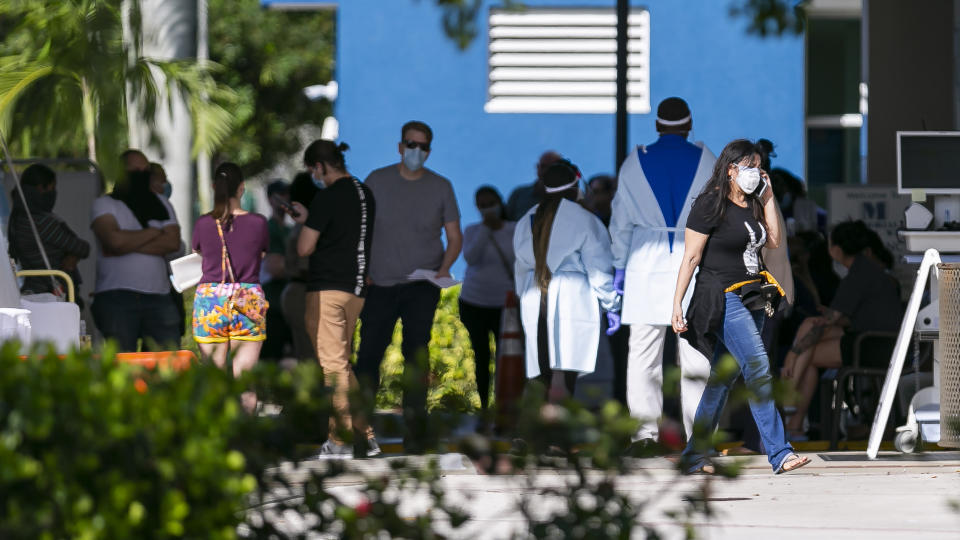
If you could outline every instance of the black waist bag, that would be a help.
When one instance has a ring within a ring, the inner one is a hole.
[[[745,308],[751,311],[764,310],[768,317],[772,317],[776,312],[782,297],[779,286],[775,283],[768,283],[760,281],[758,282],[748,283],[740,287],[736,292],[740,298]]]

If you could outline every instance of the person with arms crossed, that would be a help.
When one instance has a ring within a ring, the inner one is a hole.
[[[149,162],[139,150],[128,150],[121,155],[128,173],[110,194],[99,197],[93,202],[91,226],[98,244],[95,294],[91,309],[96,325],[106,339],[116,339],[120,352],[137,352],[139,340],[144,339],[143,348],[179,346],[181,318],[170,292],[166,257],[181,250],[180,228],[173,209],[165,197],[152,192]]]

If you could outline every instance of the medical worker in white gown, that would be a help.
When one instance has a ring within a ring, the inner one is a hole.
[[[544,179],[546,193],[542,202],[533,208],[517,222],[514,238],[516,283],[520,300],[521,318],[526,337],[526,373],[529,378],[539,378],[547,387],[551,401],[573,393],[577,376],[594,372],[600,335],[601,308],[608,312],[609,333],[619,328],[620,295],[613,288],[613,267],[609,236],[603,224],[598,218],[575,202],[578,193],[579,171],[568,160],[562,160],[550,166]],[[551,385],[555,371],[562,372],[565,392]]]
[[[630,326],[626,389],[628,406],[632,415],[642,421],[634,439],[640,446],[648,446],[659,439],[658,423],[663,409],[662,378],[662,361],[666,332],[671,323],[672,295],[684,250],[684,230],[691,205],[711,175],[716,158],[705,146],[686,141],[693,124],[691,114],[685,100],[671,96],[658,105],[656,127],[661,136],[655,143],[635,148],[623,163],[619,175],[618,190],[612,203],[610,230],[615,269],[615,287],[623,296],[622,323]],[[688,439],[692,431],[693,419],[710,371],[710,362],[684,339],[678,338],[679,364],[682,372],[681,399],[684,426]],[[684,302],[684,309],[689,301],[689,293]]]

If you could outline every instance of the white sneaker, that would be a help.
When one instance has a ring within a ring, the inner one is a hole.
[[[352,457],[353,451],[350,446],[338,444],[329,439],[323,443],[320,449],[319,457],[332,456]]]
[[[378,456],[382,454],[382,452],[375,437],[371,437],[367,439],[368,448],[366,453],[367,457],[374,457]]]

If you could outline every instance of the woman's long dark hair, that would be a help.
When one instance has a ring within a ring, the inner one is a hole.
[[[561,192],[545,193],[544,197],[534,215],[532,225],[532,235],[535,264],[534,276],[541,293],[541,303],[545,300],[548,287],[552,276],[546,262],[547,254],[550,243],[553,223],[560,204],[563,199],[575,201],[578,193],[578,187],[574,186]],[[563,186],[572,182],[580,176],[579,170],[568,160],[563,159],[552,164],[548,169],[544,178],[544,184],[547,188]]]
[[[229,204],[230,199],[236,195],[243,181],[242,173],[240,167],[234,163],[230,162],[225,162],[218,166],[214,174],[213,184],[214,192],[214,207],[210,214],[214,219],[221,222],[221,226],[228,229],[232,223],[232,214]]]
[[[717,223],[723,219],[726,207],[726,202],[731,191],[730,178],[728,172],[730,165],[737,165],[755,155],[762,156],[763,149],[753,142],[745,139],[739,139],[728,143],[717,159],[711,176],[701,193],[697,198],[696,204],[704,204],[708,205],[707,215],[710,222]],[[746,199],[755,218],[762,223],[764,216],[763,203],[759,198],[747,194]]]
[[[159,198],[150,188],[151,171],[132,171],[128,173],[124,182],[116,186],[110,196],[122,202],[129,208],[143,228],[147,228],[150,221],[167,221],[170,216],[166,207]]]

